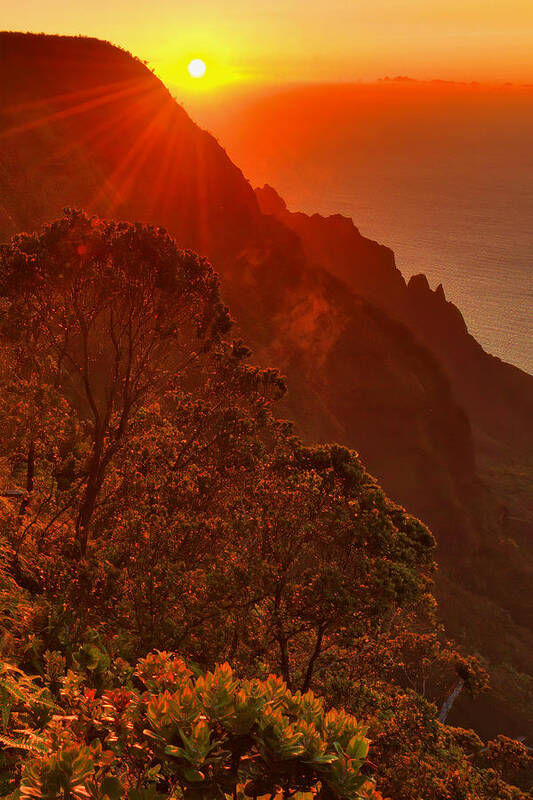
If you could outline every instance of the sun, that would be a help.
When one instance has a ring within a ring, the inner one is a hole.
[[[205,75],[206,71],[206,65],[204,61],[198,58],[191,60],[188,66],[188,70],[191,77],[196,78],[201,78]]]

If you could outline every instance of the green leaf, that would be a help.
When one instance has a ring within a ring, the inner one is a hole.
[[[119,800],[123,795],[123,788],[119,779],[113,776],[109,776],[104,778],[101,785],[101,794],[108,796],[112,800]]]
[[[199,770],[185,768],[181,771],[185,779],[191,782],[197,782],[205,780],[205,775]]]

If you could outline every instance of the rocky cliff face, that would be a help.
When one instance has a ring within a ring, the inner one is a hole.
[[[502,416],[501,439],[511,446],[521,425],[525,428],[532,378],[487,356],[467,332],[459,312],[420,277],[406,285],[388,248],[363,238],[349,219],[290,214],[272,189],[255,193],[215,140],[194,124],[150,70],[121,50],[96,40],[0,33],[0,241],[23,229],[35,229],[69,205],[100,214],[163,224],[181,244],[210,257],[222,277],[224,294],[238,321],[237,329],[252,347],[259,363],[277,365],[288,374],[290,391],[281,412],[295,419],[301,435],[310,440],[337,440],[357,449],[390,494],[431,525],[437,536],[444,567],[439,587],[451,630],[494,658],[499,658],[469,618],[488,604],[511,613],[507,634],[502,634],[504,654],[509,655],[520,669],[533,671],[533,659],[525,654],[533,639],[522,589],[510,610],[504,585],[491,586],[490,569],[500,565],[498,503],[477,476],[472,430],[488,432],[495,412]],[[487,416],[481,413],[490,381],[500,386],[498,406],[490,401]],[[526,572],[515,557],[515,585],[522,587]],[[453,601],[461,589],[461,609]],[[478,392],[478,373],[486,381]]]
[[[470,334],[459,309],[446,299],[442,285],[432,291],[424,275],[414,276],[406,283],[395,265],[394,256],[391,250],[362,236],[351,220],[340,215],[327,217],[289,212],[284,202],[271,186],[255,190],[262,212],[273,216],[298,234],[309,262],[326,269],[350,285],[355,292],[366,298],[394,318],[406,324],[418,339],[436,355],[450,377],[455,396],[468,413],[481,444],[487,439],[528,452],[533,444],[533,377],[487,353]]]

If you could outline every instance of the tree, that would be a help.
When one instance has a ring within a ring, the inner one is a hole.
[[[207,262],[193,254],[180,251],[164,231],[147,226],[102,221],[71,210],[60,220],[46,227],[40,235],[21,234],[2,250],[0,261],[0,292],[5,310],[0,331],[4,348],[4,411],[10,417],[18,447],[7,441],[12,464],[26,454],[25,498],[20,510],[22,537],[46,514],[49,520],[41,533],[43,540],[72,523],[79,557],[84,559],[92,533],[95,510],[105,502],[101,491],[129,436],[130,428],[145,406],[157,400],[171,387],[175,394],[189,390],[199,381],[207,382],[216,364],[227,356],[220,348],[221,336],[230,329],[230,317],[220,300],[218,280]],[[272,370],[269,377],[283,387]],[[38,495],[39,501],[30,504],[31,496]]]
[[[0,293],[8,303],[1,333],[11,346],[12,364],[20,383],[30,390],[25,414],[32,437],[27,450],[35,452],[34,430],[40,428],[34,398],[50,390],[60,394],[67,404],[67,419],[76,420],[81,438],[70,467],[76,487],[75,529],[81,555],[86,553],[94,511],[108,468],[121,449],[130,424],[144,402],[173,377],[180,375],[229,328],[229,315],[219,300],[217,279],[206,262],[191,254],[181,253],[169,237],[158,229],[117,223],[105,223],[71,211],[61,220],[47,227],[41,235],[20,235],[2,254],[0,269]],[[56,474],[65,479],[65,454]],[[35,472],[35,454],[28,458],[28,472]]]

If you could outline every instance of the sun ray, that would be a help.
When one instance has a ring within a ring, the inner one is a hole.
[[[103,105],[109,104],[139,92],[139,82],[137,81],[135,86],[131,86],[127,87],[103,94],[100,94],[92,100],[88,100],[69,106],[65,109],[53,111],[36,119],[31,119],[25,122],[4,130],[0,134],[0,139],[18,135],[36,129],[34,128],[44,127],[54,123],[96,108]],[[143,91],[153,91],[153,88],[145,84]]]

